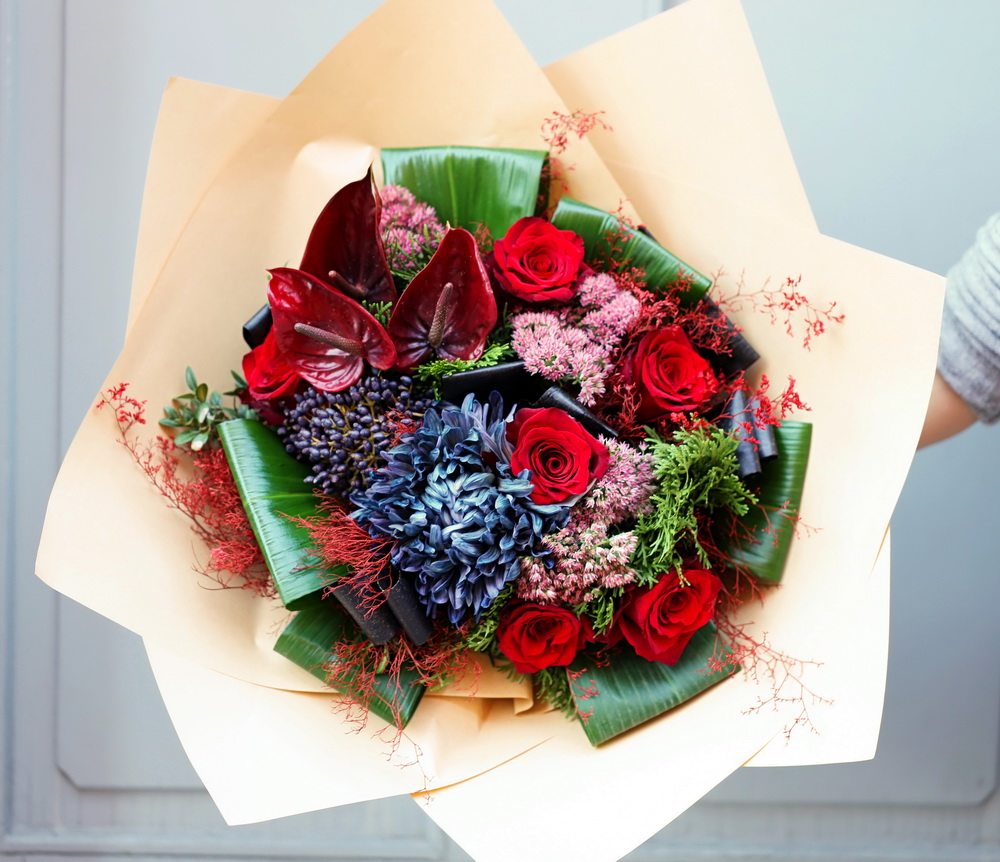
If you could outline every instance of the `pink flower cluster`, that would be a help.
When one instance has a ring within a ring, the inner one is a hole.
[[[428,204],[417,202],[412,192],[402,186],[388,185],[379,190],[382,203],[380,229],[388,263],[392,271],[413,274],[423,268],[441,241],[445,230],[437,218],[435,209]]]
[[[602,273],[588,276],[581,282],[576,299],[580,306],[550,311],[530,311],[511,316],[512,347],[524,362],[527,371],[553,381],[565,381],[579,385],[578,401],[591,407],[604,390],[604,382],[611,368],[611,355],[624,335],[639,316],[640,302],[630,291],[619,289],[611,275]]]
[[[643,448],[636,448],[617,440],[601,437],[609,452],[609,468],[573,513],[566,527],[542,541],[551,554],[548,566],[537,557],[521,558],[521,577],[518,582],[518,597],[524,600],[543,604],[565,602],[571,605],[592,601],[598,590],[622,587],[635,580],[635,571],[627,564],[638,540],[632,532],[611,533],[611,529],[617,522],[648,510],[650,496],[654,489],[653,459]]]
[[[522,558],[517,594],[523,600],[543,604],[563,602],[573,605],[592,600],[600,589],[623,587],[634,580],[636,574],[627,563],[637,544],[637,537],[630,531],[608,537],[608,524],[581,526],[572,524],[544,540],[544,545],[551,553],[556,565],[550,569],[537,557]]]
[[[574,517],[589,523],[604,522],[612,525],[627,518],[649,513],[651,506],[649,500],[656,487],[653,458],[645,444],[641,442],[637,448],[615,439],[600,437],[609,450],[609,465],[606,473],[585,498],[579,510],[574,512]]]

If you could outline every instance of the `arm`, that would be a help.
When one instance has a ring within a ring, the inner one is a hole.
[[[919,445],[923,446],[942,440],[967,428],[977,420],[990,423],[1000,420],[1000,214],[996,214],[980,230],[973,245],[949,272],[941,334],[938,368]]]
[[[918,445],[919,448],[941,441],[964,430],[973,424],[977,418],[975,413],[944,379],[938,372],[934,380],[928,409]]]

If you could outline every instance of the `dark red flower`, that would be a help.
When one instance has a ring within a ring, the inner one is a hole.
[[[565,302],[574,296],[584,255],[584,244],[582,238],[572,231],[558,229],[543,218],[525,217],[514,223],[503,238],[494,243],[492,263],[493,275],[504,289],[516,298],[530,302],[558,301]]]
[[[299,384],[301,378],[291,367],[277,346],[273,327],[268,332],[263,342],[244,356],[242,362],[243,375],[247,383],[250,401],[264,401],[281,397],[291,394]]]
[[[722,586],[718,577],[710,572],[698,569],[690,569],[683,572],[687,585],[682,585],[676,573],[665,575],[653,587],[633,589],[624,599],[615,625],[640,657],[670,665],[676,664],[695,632],[713,618],[717,598]]]
[[[533,673],[549,667],[569,665],[587,640],[590,627],[567,608],[562,606],[527,603],[518,605],[503,615],[498,632],[498,645],[501,652],[510,659],[518,673]]]
[[[511,459],[511,469],[516,475],[525,469],[531,470],[534,488],[530,499],[542,505],[572,501],[585,492],[607,472],[609,461],[609,450],[576,420],[563,410],[556,408],[526,408],[518,411],[514,419],[507,427],[507,439],[515,446]]]
[[[363,372],[365,361],[374,368],[387,369],[395,364],[396,352],[388,333],[373,316],[358,303],[309,274],[298,270],[280,268],[272,270],[268,288],[268,297],[273,317],[273,330],[277,346],[293,370],[321,391],[342,391],[357,381]]]
[[[636,417],[638,421],[648,421],[672,412],[689,412],[704,406],[717,391],[719,384],[708,361],[697,353],[684,331],[677,325],[649,331],[625,358],[622,368],[623,379],[635,385],[640,398],[639,408]]]
[[[299,268],[357,301],[390,302],[396,301],[396,290],[387,262],[379,227],[381,203],[369,168],[366,176],[347,184],[334,195],[320,214],[312,230]]]
[[[474,238],[468,231],[459,228],[448,230],[427,266],[416,275],[396,303],[387,329],[397,351],[398,368],[409,369],[432,358],[449,359],[477,359],[482,353],[487,339],[497,320],[496,302]]]

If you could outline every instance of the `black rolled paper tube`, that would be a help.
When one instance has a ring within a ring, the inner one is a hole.
[[[399,632],[399,624],[386,602],[382,603],[373,609],[363,606],[372,594],[365,588],[351,585],[340,585],[332,590],[333,594],[369,640],[375,645],[383,645]]]
[[[395,583],[390,583],[390,576],[387,572],[379,581],[380,587],[386,592],[388,605],[407,638],[413,644],[418,646],[428,641],[434,631],[433,626],[418,598],[412,584],[407,577],[398,574],[394,579]]]
[[[443,399],[459,406],[467,394],[472,393],[482,404],[487,401],[491,392],[495,391],[499,393],[508,408],[516,404],[524,404],[529,403],[539,396],[548,382],[540,381],[525,370],[523,362],[514,361],[483,368],[478,368],[449,375],[443,378],[440,385]]]
[[[558,387],[550,386],[534,403],[535,407],[544,408],[553,407],[561,409],[580,422],[589,433],[595,436],[602,435],[617,439],[620,435],[614,428],[596,416],[580,403]]]
[[[762,462],[766,462],[771,461],[777,458],[779,454],[777,440],[774,429],[772,425],[767,424],[762,427],[758,427],[755,432],[758,442],[758,454]],[[755,397],[750,404],[750,409],[752,417],[760,407],[759,399]]]
[[[739,477],[744,478],[761,472],[761,461],[756,438],[756,428],[753,422],[753,413],[745,390],[737,389],[732,393],[724,411],[724,415],[719,424],[726,431],[735,434],[738,441],[736,452]],[[749,432],[743,423],[750,422]]]
[[[704,351],[714,368],[724,375],[730,375],[749,369],[761,356],[743,335],[715,303],[707,298],[702,301],[705,316],[712,320],[721,320],[728,337],[731,354],[717,353],[713,351]]]
[[[242,332],[244,340],[252,350],[263,343],[272,326],[272,316],[270,306],[266,304],[244,324]]]

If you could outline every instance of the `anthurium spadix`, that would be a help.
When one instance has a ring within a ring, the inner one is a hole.
[[[497,322],[497,305],[473,235],[460,227],[446,233],[439,247],[425,268],[419,272],[401,295],[393,311],[388,328],[398,354],[397,367],[408,370],[430,358],[475,360],[482,354],[489,334]]]
[[[300,270],[322,280],[358,302],[395,302],[397,294],[385,253],[379,227],[381,202],[374,185],[371,167],[366,176],[343,187],[329,201],[316,220],[306,246]]]
[[[278,347],[291,367],[303,378],[321,391],[341,391],[356,382],[362,375],[365,362],[378,369],[391,369],[396,361],[396,350],[386,331],[378,321],[358,303],[306,272],[287,268],[271,269],[268,294]]]

